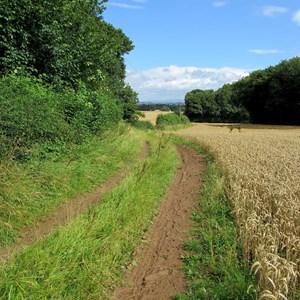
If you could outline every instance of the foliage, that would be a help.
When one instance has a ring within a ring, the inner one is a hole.
[[[225,85],[217,91],[209,90],[194,90],[186,94],[185,98],[186,108],[185,113],[192,121],[203,122],[249,122],[267,124],[283,124],[300,125],[300,57],[295,58],[283,61],[279,64],[268,68],[264,70],[257,70],[235,83]]]
[[[234,90],[233,85],[226,84],[221,88],[215,92],[215,100],[216,104],[219,108],[219,113],[217,117],[217,122],[245,123],[249,122],[250,118],[248,111],[237,101],[235,95],[236,91]]]
[[[166,126],[172,126],[180,124],[187,124],[189,123],[189,119],[184,115],[180,115],[173,113],[169,113],[171,114],[159,114],[157,117],[156,124],[158,128],[163,128]]]
[[[53,90],[42,85],[41,81],[33,78],[10,75],[0,79],[0,136],[1,140],[0,149],[0,158],[8,157],[18,158],[23,157],[30,153],[30,149],[34,144],[47,142],[54,143],[74,142],[78,143],[83,141],[88,135],[102,132],[119,121],[122,115],[119,107],[107,92],[103,93],[101,91],[93,92],[89,92],[84,88],[77,92],[71,89],[66,89],[61,92],[54,92]]]
[[[155,128],[153,124],[149,121],[135,120],[137,121],[135,121],[131,123],[135,128],[143,130],[154,130]]]
[[[42,79],[44,83],[53,85],[56,91],[60,91],[67,87],[77,90],[84,84],[89,91],[102,91],[102,97],[105,90],[113,99],[112,106],[115,100],[124,108],[125,119],[131,118],[132,107],[128,108],[128,99],[125,95],[128,89],[124,84],[125,71],[124,55],[133,49],[133,45],[129,38],[123,33],[121,29],[117,29],[103,20],[102,15],[105,8],[104,3],[108,1],[91,0],[87,1],[81,0],[37,0],[2,0],[0,4],[0,29],[1,33],[0,46],[0,77],[13,73],[21,75],[28,74]]]
[[[273,124],[283,124],[300,125],[300,57],[296,57],[292,59],[283,61],[279,64],[268,68],[264,70],[260,70],[253,72],[248,76],[239,81],[233,85],[233,89],[236,90],[236,100],[246,107],[249,112],[254,123]]]
[[[233,94],[234,92],[230,85],[225,85],[217,91],[209,90],[194,90],[186,94],[185,99],[185,113],[192,121],[201,122],[247,122],[249,118],[247,111],[243,107],[236,105],[233,101]]]
[[[2,38],[0,46],[0,54],[1,60],[0,69],[4,75],[21,67],[33,74],[47,76],[48,81],[53,82],[61,80],[73,86],[80,80],[92,86],[102,76],[117,79],[124,79],[124,67],[122,55],[132,49],[131,43],[120,30],[115,29],[112,25],[105,23],[102,19],[103,5],[104,1],[92,0],[88,1],[76,0],[70,1],[64,0],[58,1],[41,0],[37,1],[27,0],[9,1],[3,0],[0,6],[0,21],[2,32]]]
[[[126,121],[133,122],[137,120],[141,114],[137,109],[138,99],[138,95],[129,85],[125,85],[122,89],[117,92],[117,98],[120,99],[120,104],[123,110],[123,117]]]
[[[18,155],[18,151],[28,149],[35,143],[49,141],[53,142],[57,140],[66,138],[70,129],[68,125],[64,120],[63,115],[60,110],[58,101],[55,94],[45,88],[38,82],[29,78],[23,78],[15,76],[4,77],[0,81],[0,128],[3,141],[0,147],[1,157],[6,155],[5,151],[12,151],[12,155]]]
[[[193,121],[206,121],[212,119],[217,116],[219,112],[219,108],[216,104],[214,97],[214,90],[200,90],[196,89],[186,94],[185,99],[186,106],[185,111],[186,115]]]

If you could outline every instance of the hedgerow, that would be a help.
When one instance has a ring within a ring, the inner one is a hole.
[[[183,115],[179,115],[174,113],[169,113],[171,114],[159,114],[157,117],[156,124],[158,128],[162,128],[166,126],[171,126],[181,124],[188,124],[189,122],[189,120],[187,116]]]
[[[109,92],[101,91],[87,91],[84,87],[78,91],[70,89],[59,92],[54,92],[50,87],[45,87],[39,79],[21,76],[9,75],[0,79],[0,159],[6,157],[20,158],[26,156],[33,145],[45,142],[59,144],[67,142],[81,143],[87,137],[92,134],[96,134],[103,131],[119,121],[122,117],[121,109],[110,95]]]

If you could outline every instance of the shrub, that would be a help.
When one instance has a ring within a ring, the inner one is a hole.
[[[0,159],[8,156],[17,158],[26,156],[33,144],[49,142],[54,144],[64,142],[70,142],[81,143],[87,136],[101,132],[107,129],[119,121],[122,117],[122,111],[120,107],[112,97],[109,91],[88,92],[84,86],[79,91],[75,91],[71,89],[64,90],[60,92],[54,92],[51,88],[43,86],[40,80],[29,77],[19,77],[15,75],[12,75],[1,78],[0,83]]]
[[[149,121],[144,121],[138,120],[131,123],[134,127],[135,127],[142,130],[154,130],[155,128],[151,122]]]
[[[67,135],[68,125],[64,120],[58,108],[58,102],[54,93],[42,86],[38,80],[26,77],[19,77],[12,75],[0,79],[0,127],[2,139],[5,144],[1,143],[1,154],[9,149],[11,151],[23,148],[27,148],[37,142],[46,141],[53,141]]]
[[[63,114],[65,120],[71,127],[70,137],[73,142],[81,142],[87,135],[100,133],[119,122],[122,117],[122,110],[107,92],[100,91],[94,92],[89,92],[83,87],[80,91],[76,92],[72,90],[65,91],[58,95],[60,99],[60,108]]]
[[[189,118],[184,115],[180,115],[173,113],[169,113],[171,114],[159,114],[157,117],[156,124],[158,128],[162,128],[166,126],[172,126],[182,124],[188,124],[189,122]]]

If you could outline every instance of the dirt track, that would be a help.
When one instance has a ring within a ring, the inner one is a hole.
[[[181,157],[181,165],[161,205],[157,216],[151,228],[144,237],[142,245],[136,251],[134,261],[137,262],[137,267],[128,267],[125,279],[127,285],[116,290],[113,296],[113,300],[156,299],[162,300],[170,299],[173,295],[184,291],[186,287],[183,273],[180,269],[182,262],[181,257],[184,253],[182,247],[182,242],[188,238],[187,232],[192,225],[189,217],[197,203],[197,196],[201,183],[201,175],[205,167],[203,156],[186,147],[177,147]],[[92,192],[86,193],[67,201],[54,211],[37,222],[33,228],[25,228],[22,233],[22,238],[11,245],[0,249],[0,262],[5,262],[17,251],[50,233],[55,229],[62,226],[92,205],[99,202],[105,193],[119,183],[132,166],[132,164],[112,177]],[[146,158],[149,150],[145,147],[138,159]]]
[[[110,190],[120,182],[133,165],[133,163],[109,178],[109,179],[94,190],[80,195],[65,202],[49,214],[37,221],[34,227],[24,228],[21,233],[22,238],[21,238],[14,243],[10,245],[0,248],[0,262],[6,262],[13,254],[13,253],[29,245],[35,241],[51,233],[57,228],[66,224],[80,213],[86,210],[90,206],[98,203],[106,192]],[[138,161],[144,159],[148,154],[148,149],[146,144],[138,157]]]
[[[156,299],[162,300],[169,299],[175,294],[184,291],[186,287],[182,271],[180,269],[182,262],[180,258],[184,253],[182,247],[182,242],[187,239],[187,230],[191,229],[191,222],[189,218],[196,203],[197,196],[201,183],[201,175],[204,169],[204,159],[202,155],[198,154],[192,149],[184,147],[179,147],[178,149],[181,155],[182,163],[170,188],[161,206],[158,214],[151,229],[143,239],[144,243],[136,251],[134,260],[138,266],[129,268],[126,273],[126,286],[117,289],[112,298],[114,300]]]

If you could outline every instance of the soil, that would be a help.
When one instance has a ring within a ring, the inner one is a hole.
[[[25,227],[20,233],[21,238],[12,244],[0,248],[0,262],[4,263],[6,261],[16,252],[49,234],[59,227],[66,225],[70,220],[74,218],[79,214],[85,211],[90,206],[100,202],[104,194],[117,185],[126,175],[133,166],[135,164],[131,164],[126,167],[111,177],[105,182],[92,191],[80,195],[63,203],[53,211],[48,214],[37,221],[33,227]],[[146,144],[137,159],[141,160],[147,157],[149,150]]]
[[[112,297],[113,300],[135,300],[157,299],[161,300],[170,299],[176,294],[182,292],[186,289],[186,284],[181,267],[183,263],[181,258],[184,253],[182,242],[188,239],[188,235],[187,231],[192,228],[192,222],[190,218],[194,207],[197,205],[197,197],[201,184],[201,176],[205,168],[204,157],[193,150],[185,147],[178,147],[182,163],[176,174],[175,178],[166,195],[161,205],[157,216],[151,228],[145,236],[140,246],[135,253],[133,262],[127,269],[125,276],[125,286],[118,288]]]

